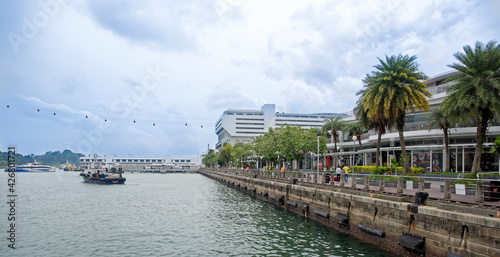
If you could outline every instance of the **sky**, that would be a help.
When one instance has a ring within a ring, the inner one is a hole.
[[[500,39],[500,1],[490,0],[474,1],[462,0],[438,1],[307,1],[299,0],[265,1],[222,0],[108,1],[61,0],[15,1],[1,0],[0,17],[0,152],[13,145],[22,154],[37,154],[66,149],[85,154],[113,155],[128,157],[196,156],[215,146],[217,139],[214,129],[215,122],[226,109],[260,109],[263,104],[275,104],[278,112],[305,113],[346,112],[352,110],[358,98],[355,94],[363,87],[362,78],[373,70],[380,57],[402,54],[415,55],[421,71],[430,77],[452,70],[447,66],[457,61],[452,54],[463,51],[463,46]]]

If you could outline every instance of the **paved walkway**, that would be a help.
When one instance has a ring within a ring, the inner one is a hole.
[[[429,199],[436,199],[445,200],[453,202],[471,203],[478,204],[486,206],[493,206],[500,207],[500,201],[486,201],[481,203],[475,202],[475,195],[463,195],[451,194],[451,199],[444,199],[444,192],[441,192],[440,186],[445,184],[443,181],[430,181],[431,187],[424,190],[429,193]],[[409,189],[403,188],[403,195],[414,196],[418,189]],[[397,194],[397,187],[385,187],[385,190],[382,192]],[[379,186],[369,186],[369,190],[379,192]],[[345,188],[351,188],[351,176],[349,179],[344,185]],[[357,184],[356,187],[358,189],[363,189],[365,184]],[[336,181],[334,185],[340,187],[340,182]],[[331,183],[327,183],[326,185],[331,185]]]

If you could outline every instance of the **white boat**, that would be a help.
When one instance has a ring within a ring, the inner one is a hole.
[[[19,165],[14,166],[15,172],[55,172],[55,168],[51,166],[45,165],[40,164],[34,160],[34,163],[30,163]],[[10,170],[7,168],[4,170],[7,172]]]

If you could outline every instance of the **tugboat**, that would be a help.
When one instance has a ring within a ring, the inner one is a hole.
[[[102,172],[99,170],[95,171],[97,172],[88,171],[87,173],[83,172],[79,175],[83,177],[84,182],[90,183],[101,184],[124,184],[126,180],[126,178],[122,177],[122,173],[112,173]]]
[[[99,169],[95,169],[91,168],[86,174],[85,171],[81,172],[80,175],[86,183],[105,184],[124,184],[126,180],[122,175],[120,167],[119,172],[116,172],[116,168],[112,168],[110,173],[107,167],[105,170]],[[92,168],[95,165],[97,165],[97,157],[98,156],[94,155],[94,160],[91,165]]]

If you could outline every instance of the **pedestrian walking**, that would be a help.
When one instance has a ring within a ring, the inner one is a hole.
[[[345,182],[349,181],[348,180],[348,173],[350,173],[349,167],[346,165],[345,164],[343,168],[344,178]]]

